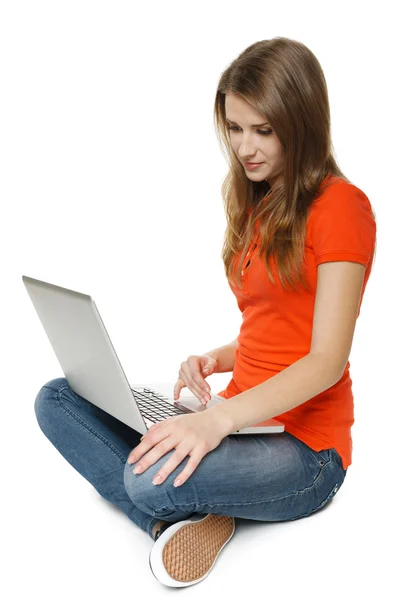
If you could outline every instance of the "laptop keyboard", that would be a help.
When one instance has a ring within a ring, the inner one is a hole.
[[[175,407],[160,394],[149,388],[144,388],[140,390],[131,388],[132,392],[144,419],[149,421],[152,423],[156,423],[165,420],[166,418],[178,415],[190,413],[191,411],[183,407]]]

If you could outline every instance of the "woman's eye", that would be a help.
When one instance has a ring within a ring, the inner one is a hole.
[[[274,131],[271,129],[267,129],[269,130],[257,130],[258,133],[262,135],[268,135],[272,133]],[[239,129],[241,129],[237,126],[228,126],[228,129],[231,130],[235,131]]]

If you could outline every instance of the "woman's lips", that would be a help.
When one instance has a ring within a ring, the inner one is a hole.
[[[245,163],[245,167],[248,169],[254,169],[258,167],[263,164],[262,162],[260,163]]]

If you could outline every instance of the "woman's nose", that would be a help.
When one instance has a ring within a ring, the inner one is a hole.
[[[251,158],[248,157],[252,157],[256,155],[256,150],[254,146],[254,145],[249,142],[241,142],[239,146],[238,153],[239,156],[241,160],[245,160],[245,159],[251,162]]]

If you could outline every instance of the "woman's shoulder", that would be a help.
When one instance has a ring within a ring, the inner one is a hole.
[[[311,204],[311,209],[324,210],[329,210],[336,206],[337,209],[344,208],[350,204],[356,204],[363,205],[369,208],[371,207],[369,199],[363,190],[354,184],[338,176],[331,176],[323,182],[320,194],[318,194]]]

